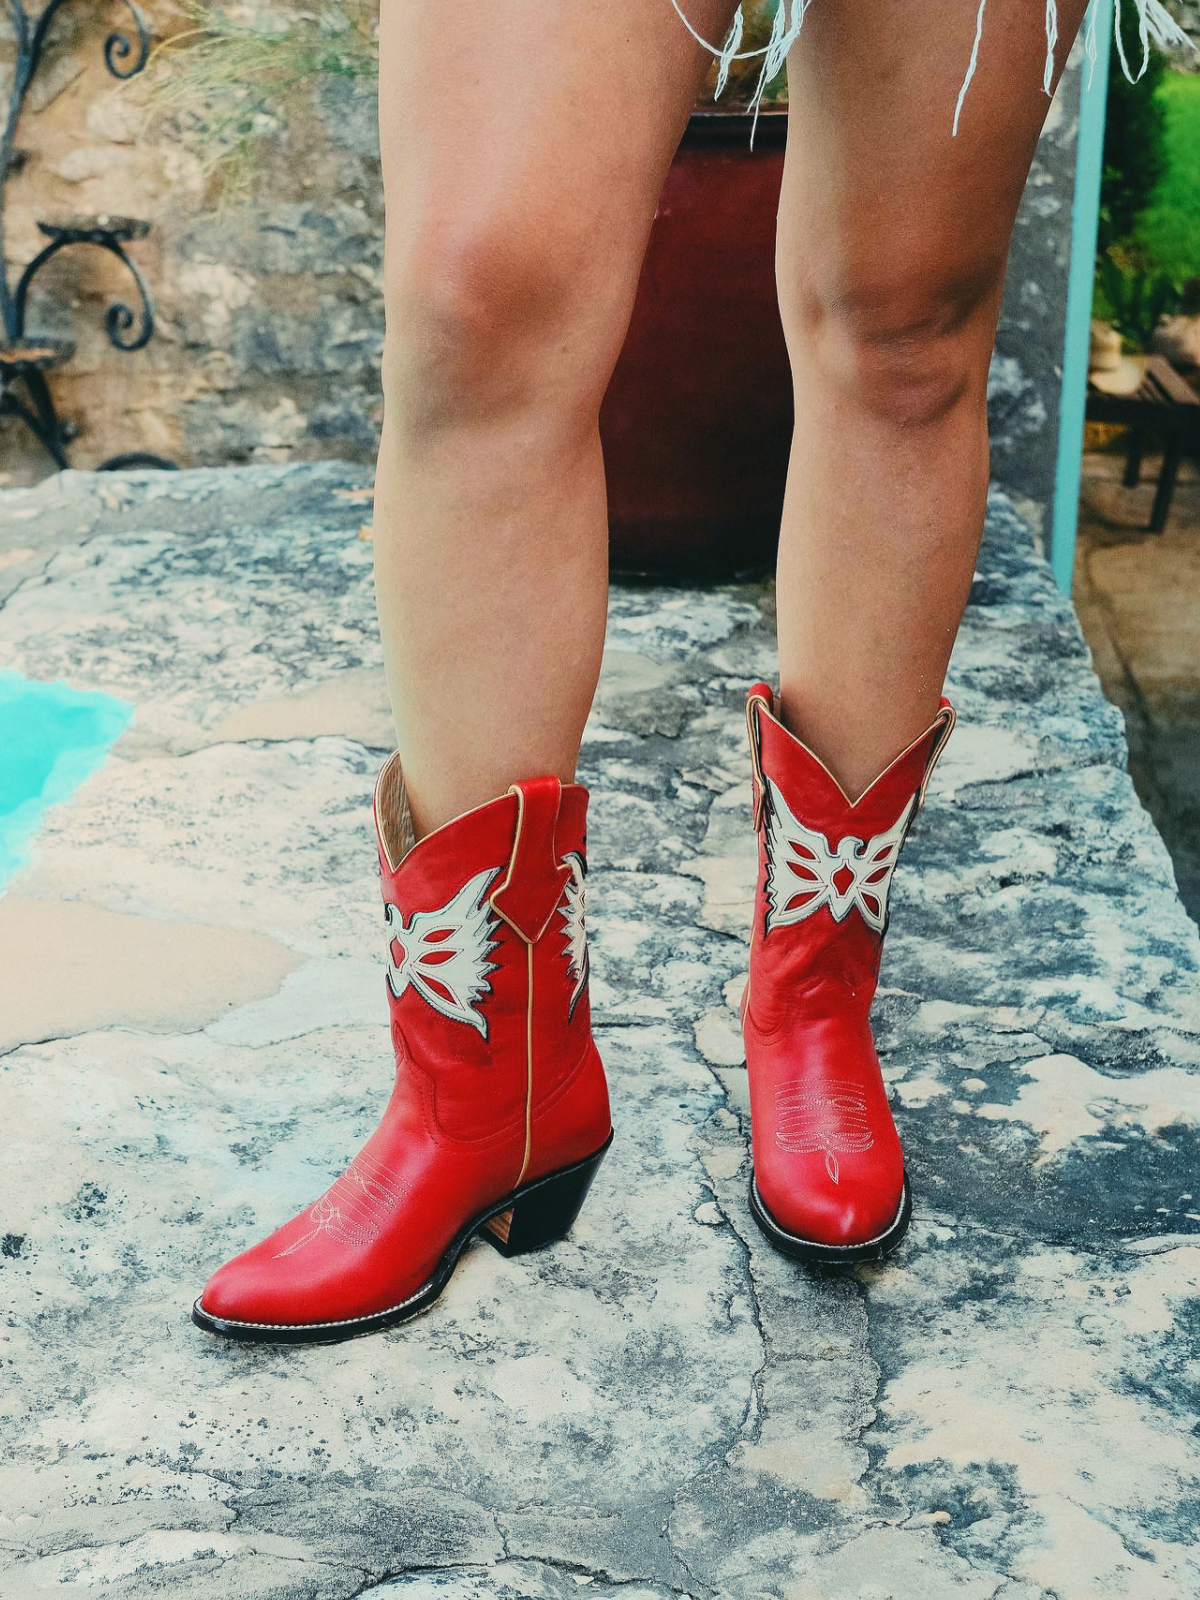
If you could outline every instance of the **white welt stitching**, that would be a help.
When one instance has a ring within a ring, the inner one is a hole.
[[[232,1327],[271,1329],[308,1330],[345,1326],[370,1320],[402,1309],[417,1299],[434,1280],[431,1278],[409,1297],[393,1306],[357,1317],[318,1323],[281,1324],[242,1321],[223,1317],[207,1311],[203,1305],[202,1298],[198,1298],[194,1305],[206,1316]]]
[[[870,1239],[845,1245],[834,1245],[824,1244],[820,1241],[805,1239],[800,1235],[792,1235],[780,1227],[778,1231],[786,1237],[793,1238],[807,1244],[821,1244],[823,1248],[830,1250],[853,1250],[878,1242],[887,1236],[896,1225],[903,1211],[907,1186],[906,1182],[902,1189],[901,1197],[897,1212],[886,1228],[880,1233]],[[757,1184],[757,1176],[753,1175],[754,1192],[769,1218],[770,1214]]]

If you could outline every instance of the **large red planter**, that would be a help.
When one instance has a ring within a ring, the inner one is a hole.
[[[771,566],[776,546],[793,420],[791,377],[777,304],[774,268],[775,230],[783,162],[787,111],[760,111],[753,152],[749,148],[750,118],[742,113],[694,111],[663,188],[645,257],[630,328],[601,411],[600,423],[606,468],[613,572],[707,582],[763,572]]]

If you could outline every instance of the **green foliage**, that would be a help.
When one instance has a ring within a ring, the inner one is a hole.
[[[1137,223],[1131,246],[1142,263],[1160,268],[1182,283],[1200,276],[1200,75],[1169,73],[1159,93],[1167,114],[1168,168]]]
[[[324,0],[293,13],[263,5],[254,12],[243,6],[232,11],[209,0],[183,0],[183,9],[193,26],[166,39],[152,53],[147,100],[152,113],[172,118],[210,172],[220,172],[225,194],[245,186],[256,143],[283,126],[294,103],[322,76],[374,77],[377,73],[376,6],[371,0]]]
[[[731,63],[726,84],[718,100],[712,97],[717,74],[717,62],[715,56],[697,103],[701,106],[711,106],[719,110],[735,111],[743,108],[752,98],[763,64],[762,55],[746,60],[737,60]],[[739,54],[764,49],[770,35],[776,9],[781,0],[741,0],[745,24]],[[787,105],[787,77],[786,65],[765,88],[761,102],[763,107]],[[684,13],[690,15],[687,0],[679,0]],[[713,45],[722,45],[723,37],[708,40]]]
[[[1178,310],[1182,297],[1180,287],[1167,272],[1153,272],[1124,266],[1107,253],[1098,262],[1100,294],[1097,298],[1097,311],[1113,324],[1127,344],[1140,352],[1149,352],[1153,333],[1160,319]]]
[[[1108,86],[1098,245],[1102,252],[1129,238],[1169,165],[1166,108],[1159,93],[1168,67],[1165,56],[1151,45],[1148,69],[1135,84],[1127,81],[1113,47]],[[1122,34],[1127,58],[1135,72],[1141,59],[1135,6],[1122,8]]]
[[[1114,50],[1109,80],[1094,314],[1114,324],[1128,347],[1147,352],[1159,318],[1189,308],[1200,271],[1200,78],[1171,71],[1166,57],[1152,46],[1146,73],[1133,85],[1125,77]],[[1122,11],[1126,54],[1135,71],[1142,58],[1133,6]]]

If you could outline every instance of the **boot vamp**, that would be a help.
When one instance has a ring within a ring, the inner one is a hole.
[[[471,1145],[451,1143],[431,1132],[431,1118],[418,1078],[399,1084],[381,1124],[343,1174],[317,1200],[261,1242],[227,1262],[210,1279],[200,1300],[203,1311],[227,1321],[272,1326],[339,1324],[400,1306],[429,1281],[463,1222],[508,1191],[520,1163],[521,1148],[515,1139],[494,1138]]]
[[[764,935],[756,929],[751,953],[748,1003],[757,1032],[763,1037],[787,1037],[808,1020],[825,1014],[855,1019],[866,1026],[877,983],[883,941],[856,916],[838,924],[824,910],[796,927],[776,927]]]
[[[750,1086],[754,1169],[760,1195],[779,1226],[803,1238],[831,1244],[863,1243],[882,1234],[896,1217],[903,1189],[903,1158],[864,1007],[839,983],[828,981],[811,986],[785,1022],[764,1037],[747,1017],[745,1039]]]

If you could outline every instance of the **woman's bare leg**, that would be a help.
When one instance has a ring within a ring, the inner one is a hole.
[[[779,300],[795,379],[796,425],[783,518],[778,594],[783,719],[791,731],[815,748],[848,791],[855,795],[932,720],[973,575],[989,482],[986,387],[1013,221],[1049,102],[1043,88],[1044,8],[1030,0],[989,0],[978,64],[955,139],[950,125],[975,29],[976,0],[815,0],[788,59],[790,121],[778,234]],[[1086,0],[1059,0],[1060,67],[1086,9]]]
[[[569,782],[600,669],[607,594],[606,498],[598,426],[600,404],[624,339],[657,197],[711,58],[686,34],[666,0],[492,0],[482,6],[412,0],[381,9],[380,119],[386,210],[385,418],[376,480],[375,541],[379,616],[399,746],[418,835],[495,796],[516,779],[549,772]],[[735,0],[692,0],[697,24],[712,36],[727,31]]]

